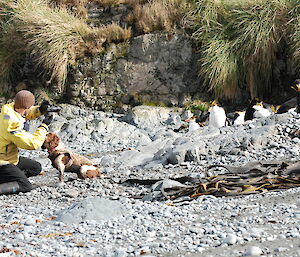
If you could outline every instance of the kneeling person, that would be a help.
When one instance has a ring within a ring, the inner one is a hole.
[[[43,144],[48,130],[48,126],[51,122],[53,118],[51,115],[45,115],[45,118],[33,134],[29,133],[26,128],[26,120],[30,120],[35,119],[43,114],[45,114],[46,106],[34,106],[35,98],[33,94],[26,90],[22,90],[17,93],[13,103],[2,105],[0,116],[0,194],[8,194],[22,192],[27,192],[33,189],[33,185],[29,182],[28,177],[38,175],[41,171],[41,164],[38,162],[25,157],[19,157],[18,148],[29,150],[36,150]]]

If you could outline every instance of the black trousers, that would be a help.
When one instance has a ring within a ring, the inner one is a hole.
[[[0,184],[3,183],[11,182],[15,181],[19,184],[20,188],[19,192],[27,192],[33,189],[33,185],[29,182],[28,177],[35,176],[39,174],[41,172],[42,168],[40,163],[38,162],[25,157],[20,157],[19,159],[19,163],[16,165],[11,164],[0,166]]]

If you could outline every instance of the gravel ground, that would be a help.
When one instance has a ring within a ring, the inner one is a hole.
[[[22,151],[22,155],[30,157],[41,162],[44,168],[42,175],[29,179],[37,188],[28,193],[15,195],[0,196],[0,256],[98,256],[112,256],[116,257],[133,256],[262,256],[300,256],[300,203],[299,196],[300,188],[270,192],[239,197],[226,197],[202,196],[192,200],[186,197],[173,201],[143,201],[134,196],[148,193],[151,189],[147,186],[131,186],[118,183],[128,178],[168,178],[184,176],[203,176],[207,166],[213,164],[225,164],[240,165],[255,160],[268,160],[297,159],[299,154],[299,140],[290,136],[291,131],[300,127],[298,114],[287,114],[285,118],[275,119],[279,123],[273,124],[274,129],[267,139],[267,143],[254,148],[247,148],[241,152],[233,151],[234,148],[211,152],[201,156],[200,160],[175,164],[160,164],[149,170],[140,165],[121,165],[117,162],[126,159],[122,155],[128,147],[137,147],[142,140],[144,145],[149,145],[158,130],[146,131],[135,123],[135,133],[125,138],[123,134],[108,138],[106,130],[96,135],[99,141],[78,141],[71,137],[72,128],[65,125],[61,130],[62,137],[68,147],[91,158],[102,165],[103,178],[94,180],[78,180],[74,174],[67,173],[65,177],[66,183],[62,186],[58,186],[58,172],[51,167],[45,151],[39,150],[34,152]],[[222,128],[220,134],[234,141],[237,136],[237,128]],[[174,136],[169,130],[179,124],[162,127],[169,136],[169,140],[185,137],[188,133],[182,132]],[[260,120],[242,127],[251,131],[260,123],[260,127],[266,128],[268,123]],[[96,113],[104,119],[113,120],[116,116]],[[86,127],[77,134],[87,135]],[[112,156],[117,156],[112,163],[106,162]],[[120,121],[115,127],[124,126]],[[150,142],[144,135],[150,135]],[[68,124],[76,124],[68,119]]]

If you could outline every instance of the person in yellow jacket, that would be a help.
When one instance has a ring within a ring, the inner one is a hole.
[[[29,150],[36,150],[43,144],[48,130],[48,126],[54,117],[45,113],[47,106],[34,106],[35,98],[33,94],[26,90],[21,90],[16,94],[13,102],[2,106],[0,116],[0,194],[8,194],[22,192],[27,192],[33,189],[33,185],[29,182],[28,177],[38,175],[41,171],[41,164],[38,162],[25,157],[20,157],[18,148]],[[44,114],[45,117],[41,124],[33,134],[27,131],[26,121],[34,119]]]

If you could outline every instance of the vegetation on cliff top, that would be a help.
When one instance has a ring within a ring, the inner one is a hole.
[[[246,85],[252,98],[256,96],[263,95],[271,91],[272,87],[273,71],[278,53],[283,51],[292,58],[294,59],[294,68],[299,70],[299,50],[300,2],[293,0],[245,0],[241,1],[229,0],[224,1],[206,0],[197,1],[197,8],[191,11],[190,16],[190,23],[194,30],[194,38],[201,43],[199,50],[201,54],[200,62],[201,66],[200,71],[200,76],[203,77],[210,89],[214,91],[217,96],[233,99],[239,94],[239,89]]]
[[[300,1],[294,0],[150,0],[0,0],[0,18],[1,26],[0,49],[0,81],[2,90],[5,90],[7,84],[24,56],[32,56],[45,72],[63,88],[68,71],[69,66],[82,56],[97,54],[104,50],[107,43],[125,41],[136,35],[161,30],[171,32],[179,28],[184,29],[190,32],[196,43],[200,55],[199,64],[199,76],[204,79],[204,84],[218,97],[233,99],[239,95],[240,89],[247,87],[252,98],[270,92],[273,87],[273,72],[278,53],[282,52],[293,61],[293,69],[300,71]],[[88,6],[91,4],[109,8],[124,5],[129,6],[126,21],[127,27],[112,23],[94,27],[88,16]]]
[[[75,59],[87,53],[94,54],[101,52],[104,48],[102,44],[117,41],[128,40],[131,36],[131,30],[122,28],[114,23],[104,26],[95,28],[88,25],[82,18],[74,16],[66,8],[56,8],[49,6],[48,2],[44,0],[23,0],[13,1],[1,0],[0,6],[4,14],[0,17],[2,32],[0,44],[0,76],[2,79],[2,83],[8,83],[9,77],[13,75],[14,69],[18,64],[18,60],[26,53],[30,54],[43,69],[51,75],[51,80],[55,79],[59,86],[63,88],[67,75],[69,65],[73,63]]]

